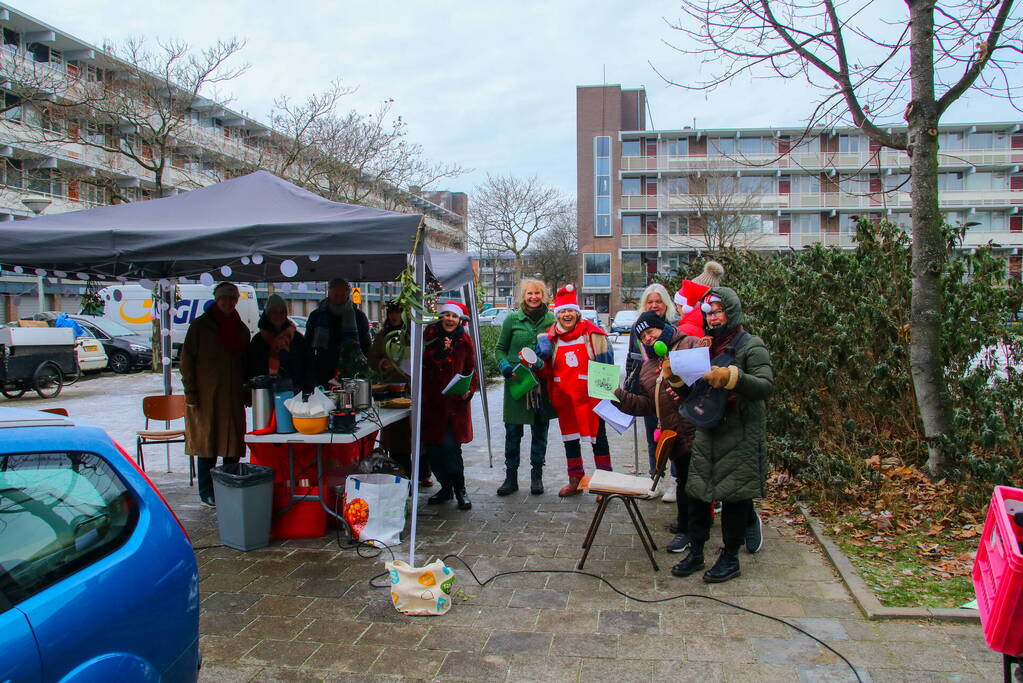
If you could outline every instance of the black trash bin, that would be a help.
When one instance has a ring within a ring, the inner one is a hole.
[[[212,474],[217,510],[218,525],[222,544],[235,549],[246,551],[265,547],[269,545],[272,508],[272,495],[274,472],[273,468],[245,463],[212,468]]]

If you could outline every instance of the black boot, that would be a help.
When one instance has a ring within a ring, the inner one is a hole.
[[[689,576],[705,567],[703,544],[699,544],[693,543],[689,553],[683,560],[672,567],[671,572],[673,576],[680,577],[684,577]]]
[[[435,504],[452,500],[454,497],[454,490],[450,484],[442,484],[441,489],[436,493],[428,498],[427,503],[430,504]]]
[[[542,481],[542,467],[533,467],[531,470],[531,478],[530,493],[534,495],[540,495],[544,493],[544,489]]]
[[[517,469],[506,469],[506,476],[504,481],[497,491],[497,496],[506,496],[519,490],[517,479]]]
[[[457,499],[457,508],[460,510],[469,510],[472,508],[472,504],[468,497],[465,488],[454,489],[454,494]]]
[[[703,575],[703,580],[708,583],[719,583],[727,581],[737,577],[741,575],[740,566],[737,552],[723,549],[719,557],[714,566]]]

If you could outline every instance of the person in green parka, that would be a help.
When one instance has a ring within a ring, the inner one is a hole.
[[[701,306],[704,316],[704,328],[712,340],[710,350],[712,369],[702,379],[713,388],[725,391],[723,416],[715,427],[696,429],[685,492],[689,499],[689,532],[692,545],[688,556],[671,569],[674,576],[687,576],[704,568],[703,546],[709,538],[712,501],[720,501],[723,549],[715,565],[703,575],[704,581],[713,583],[726,581],[741,575],[737,551],[743,545],[755,514],[752,499],[764,497],[767,468],[765,441],[766,423],[766,399],[774,392],[774,378],[769,352],[762,339],[743,330],[742,304],[735,291],[725,287],[714,287],[704,295]],[[700,387],[698,381],[693,387],[694,393]]]
[[[542,474],[545,458],[549,424],[555,413],[542,395],[542,384],[518,400],[511,396],[508,382],[505,383],[503,416],[506,430],[505,449],[506,478],[497,491],[498,496],[506,496],[518,491],[518,470],[520,459],[520,446],[526,425],[530,425],[531,436],[530,459],[531,467],[530,492],[535,495],[543,494]],[[554,322],[554,314],[547,307],[548,296],[545,285],[541,280],[526,278],[519,284],[520,300],[519,308],[506,316],[496,348],[496,353],[501,373],[507,379],[512,376],[515,365],[519,362],[518,353],[523,348],[535,349],[539,335],[543,334]]]

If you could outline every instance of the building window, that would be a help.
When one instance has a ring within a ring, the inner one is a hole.
[[[948,152],[955,151],[961,151],[963,148],[963,133],[958,131],[948,132],[939,133],[938,142],[940,150]]]
[[[640,178],[624,178],[622,181],[622,196],[637,196],[643,194],[641,186],[642,182]]]
[[[666,191],[668,195],[685,195],[689,194],[689,182],[687,177],[669,177],[666,182]]]
[[[938,173],[938,188],[939,192],[956,191],[962,191],[964,186],[963,180],[964,176],[964,172],[951,172],[947,173]]]
[[[622,156],[629,157],[636,157],[641,156],[641,141],[637,140],[624,140],[622,143]]]
[[[594,204],[595,210],[594,237],[607,237],[612,236],[611,217],[611,191],[610,160],[611,140],[609,136],[596,136],[594,140]]]
[[[642,234],[642,218],[638,215],[626,215],[622,217],[622,235],[637,235]]]
[[[734,137],[727,137],[723,138],[708,138],[708,150],[709,155],[716,155],[720,156],[727,155],[733,155],[735,152],[735,143],[736,141]]]
[[[976,132],[970,134],[968,139],[969,149],[972,150],[989,150],[993,148],[993,134],[990,132]]]
[[[820,192],[820,177],[817,175],[799,175],[791,177],[791,193],[796,194],[815,194]]]
[[[911,189],[909,178],[909,174],[903,173],[895,173],[882,176],[885,191],[888,192],[896,191],[909,193]]]
[[[744,176],[739,179],[739,191],[744,194],[756,195],[759,194],[773,194],[776,190],[773,176]]]
[[[839,153],[857,153],[865,149],[864,141],[862,137],[858,135],[839,135]]]
[[[611,257],[609,253],[588,253],[584,255],[584,267],[583,284],[584,288],[610,288],[611,284]]]
[[[820,215],[815,213],[807,214],[792,214],[791,227],[793,233],[797,233],[812,234],[820,232]]]
[[[621,288],[627,290],[638,290],[644,288],[647,284],[646,269],[643,262],[642,254],[637,252],[627,252],[622,254]],[[634,292],[637,296],[640,292]]]
[[[662,155],[673,156],[686,156],[689,154],[688,145],[688,138],[673,138],[662,140]]]
[[[738,150],[740,154],[748,156],[764,154],[773,152],[773,145],[770,139],[766,141],[760,137],[742,137],[738,139]]]
[[[669,216],[661,221],[667,221],[667,234],[672,235],[689,235],[689,222],[688,217],[682,216]]]

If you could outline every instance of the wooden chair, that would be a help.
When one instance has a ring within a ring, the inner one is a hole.
[[[184,425],[178,429],[171,429],[171,422],[177,420],[183,420],[185,415],[185,396],[180,394],[147,396],[143,398],[143,410],[146,420],[145,429],[137,431],[136,455],[137,463],[145,471],[144,452],[144,446],[158,444],[165,444],[167,451],[167,471],[170,472],[170,462],[169,445],[173,443],[185,443],[185,432]],[[192,486],[195,476],[195,467],[194,458],[188,455],[189,465],[189,485]],[[164,430],[150,430],[150,420],[164,421]]]
[[[655,458],[655,475],[653,479],[634,475],[615,474],[615,482],[601,485],[592,481],[594,474],[584,477],[581,487],[598,496],[598,504],[582,546],[584,552],[577,566],[577,570],[582,570],[595,537],[610,501],[616,499],[622,501],[655,571],[660,571],[653,554],[656,548],[652,535],[636,502],[637,499],[649,499],[664,473],[669,453],[677,436],[676,432],[669,430],[663,430],[658,443]]]

